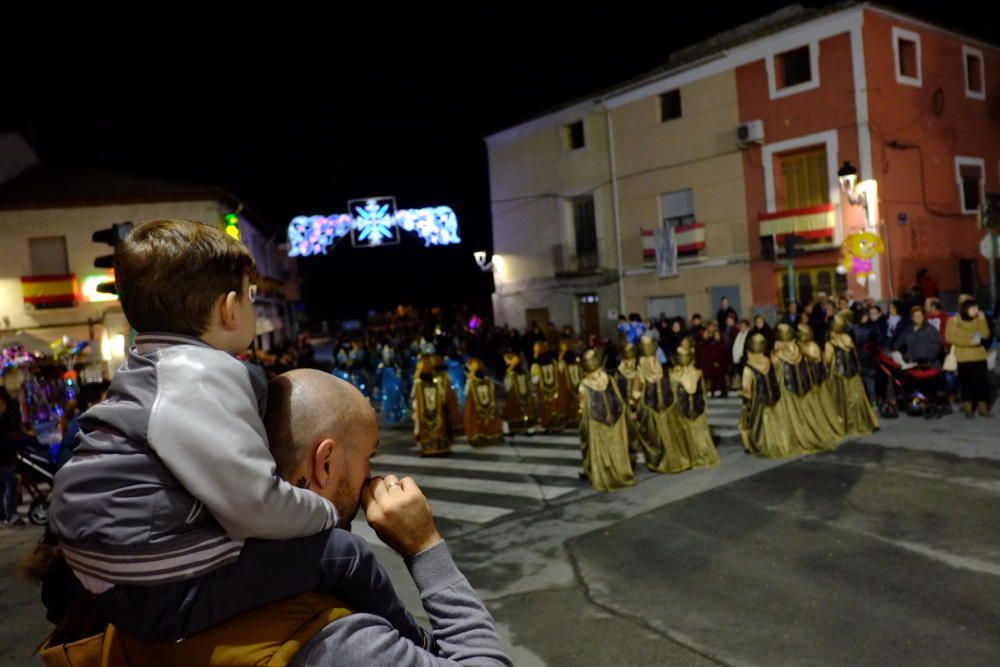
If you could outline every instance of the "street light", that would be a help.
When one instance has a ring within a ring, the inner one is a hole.
[[[475,251],[473,254],[476,262],[479,267],[483,272],[487,272],[491,271],[493,266],[492,262],[487,262],[487,253],[484,251]]]
[[[849,161],[845,161],[837,173],[840,185],[848,201],[851,205],[864,207],[865,231],[878,235],[878,224],[870,209],[870,201],[875,203],[876,207],[878,202],[877,181],[870,179],[858,183],[858,171]],[[889,241],[889,232],[886,228],[886,232],[882,235],[886,251],[886,260],[888,276],[888,285],[890,297],[894,296],[894,288],[892,276],[892,256]]]
[[[849,161],[845,161],[843,165],[838,172],[838,179],[841,187],[847,197],[849,202],[853,205],[863,205],[867,210],[867,198],[865,192],[855,195],[855,188],[857,183],[858,171]]]

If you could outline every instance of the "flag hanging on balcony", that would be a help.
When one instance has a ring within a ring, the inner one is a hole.
[[[657,273],[659,278],[673,277],[678,275],[678,247],[676,241],[675,231],[673,226],[669,225],[654,231],[656,255]]]

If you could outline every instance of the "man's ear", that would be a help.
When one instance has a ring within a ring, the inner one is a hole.
[[[318,488],[327,488],[332,484],[333,478],[331,466],[334,443],[332,439],[327,438],[317,445],[314,454],[314,467],[313,474],[314,482]]]
[[[227,330],[236,330],[239,325],[238,321],[239,305],[238,301],[239,297],[236,291],[230,291],[221,297],[218,307],[223,327]]]

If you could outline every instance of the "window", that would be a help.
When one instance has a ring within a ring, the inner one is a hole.
[[[599,263],[595,215],[593,197],[587,197],[572,200],[574,230],[576,242],[577,271],[597,270]]]
[[[575,150],[585,147],[585,142],[583,121],[581,120],[570,124],[564,127],[564,134],[565,144],[568,150]]]
[[[982,194],[983,186],[985,161],[978,158],[956,157],[956,174],[958,183],[960,202],[963,213],[972,214],[977,213],[983,199]]]
[[[65,275],[69,273],[66,245],[66,240],[64,236],[53,237],[29,238],[29,244],[32,272],[33,276],[54,275]]]
[[[779,202],[780,209],[787,210],[810,207],[829,203],[830,189],[826,152],[825,148],[812,148],[794,153],[778,156],[782,179],[784,202]]]
[[[695,220],[693,200],[693,190],[687,189],[661,195],[661,213],[664,227],[670,226],[675,227],[693,224]]]
[[[808,45],[777,55],[778,65],[778,89],[787,88],[812,81],[811,69],[810,50]]]
[[[917,33],[893,26],[893,44],[896,68],[895,72],[897,82],[904,85],[921,86],[922,82],[920,35]]]
[[[660,104],[661,122],[664,122],[682,117],[682,111],[680,90],[676,89],[668,92],[659,96]]]
[[[976,99],[985,99],[984,68],[982,51],[963,46],[963,57],[965,73],[965,92],[966,96]]]

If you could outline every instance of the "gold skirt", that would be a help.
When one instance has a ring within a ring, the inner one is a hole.
[[[860,376],[848,378],[838,375],[832,375],[828,381],[831,398],[836,410],[844,425],[844,436],[860,436],[872,434],[879,426],[878,419],[868,400],[864,386]]]
[[[599,491],[616,491],[634,485],[635,481],[629,455],[625,418],[623,417],[612,426],[590,419],[585,431],[581,431],[583,455],[583,469],[595,489]]]
[[[647,467],[650,471],[664,473],[678,473],[692,468],[692,463],[685,442],[685,437],[682,424],[679,423],[677,411],[670,407],[660,412],[641,404],[639,411],[637,435],[640,446],[645,458]]]
[[[675,405],[672,410],[676,412],[676,418],[680,428],[679,432],[681,439],[680,445],[681,449],[686,450],[692,468],[704,468],[716,466],[720,462],[716,448],[712,439],[708,423],[707,412],[694,419],[687,418],[680,413]]]

